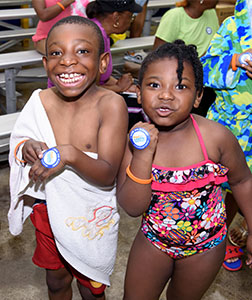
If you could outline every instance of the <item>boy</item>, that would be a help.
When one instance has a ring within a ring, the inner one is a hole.
[[[115,259],[119,216],[117,211],[115,195],[115,179],[124,151],[127,129],[127,108],[121,96],[96,85],[99,74],[105,72],[109,57],[104,51],[103,39],[99,28],[90,20],[76,16],[71,16],[57,22],[49,33],[46,44],[46,56],[42,59],[48,76],[55,86],[50,89],[35,91],[21,113],[15,125],[10,142],[10,154],[9,158],[11,169],[10,181],[11,197],[11,207],[8,215],[11,234],[18,235],[22,230],[22,225],[29,214],[36,229],[37,246],[33,258],[34,263],[46,270],[49,299],[71,299],[72,294],[71,285],[73,276],[77,278],[78,286],[83,299],[105,299],[104,290],[109,283],[109,277],[112,272]]]

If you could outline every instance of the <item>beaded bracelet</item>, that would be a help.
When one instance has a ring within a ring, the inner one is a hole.
[[[62,3],[58,2],[56,3],[64,12],[65,8],[64,5]]]
[[[131,171],[130,170],[130,165],[128,165],[128,167],[126,169],[126,173],[130,179],[137,183],[142,184],[148,184],[152,182],[153,178],[152,175],[150,179],[141,179],[133,175]]]
[[[231,66],[233,71],[236,71],[237,69],[236,62],[237,54],[235,53],[232,57],[231,62]]]
[[[26,161],[24,160],[19,159],[17,156],[17,152],[20,146],[27,141],[29,140],[27,139],[25,139],[23,140],[17,144],[14,150],[14,155],[15,159],[21,163],[26,163]]]

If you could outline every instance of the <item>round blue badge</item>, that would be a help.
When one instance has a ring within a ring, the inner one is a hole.
[[[150,137],[149,132],[142,128],[136,128],[130,132],[130,136],[129,137],[132,144],[136,149],[140,149],[141,150],[145,148],[149,145],[150,141]]]
[[[243,64],[248,65],[248,63],[244,60],[248,59],[246,60],[252,60],[252,54],[250,52],[247,52],[243,53],[243,54],[239,56],[239,60],[240,64]]]
[[[41,160],[42,165],[47,168],[52,168],[56,167],[59,163],[61,158],[60,157],[60,153],[57,148],[54,147],[47,150],[43,153],[43,158]]]

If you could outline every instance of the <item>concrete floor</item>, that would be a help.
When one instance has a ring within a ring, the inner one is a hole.
[[[42,300],[47,299],[47,290],[45,282],[45,274],[44,270],[39,268],[32,263],[31,259],[35,245],[35,240],[34,229],[29,219],[26,221],[22,235],[15,237],[9,234],[7,220],[7,214],[9,207],[9,188],[8,184],[9,170],[7,161],[0,163],[0,275],[0,300]],[[249,270],[244,264],[242,269],[237,272],[229,272],[221,268],[214,282],[203,298],[203,300],[252,300],[252,293],[251,289],[252,279],[252,270]],[[111,278],[111,287],[106,290],[107,300],[118,300],[122,299],[124,277],[129,250],[139,225],[140,219],[134,219],[128,216],[120,209],[121,219],[119,234],[118,254],[114,271]],[[17,89],[22,95],[18,100],[18,109],[21,109],[29,97],[32,91],[38,87],[45,88],[47,83],[27,83],[22,84],[17,84]],[[73,285],[74,294],[73,300],[80,299],[75,283]],[[165,300],[164,292],[159,300]],[[0,101],[4,101],[4,98],[0,96]],[[245,261],[245,255],[242,260]],[[189,294],[187,299],[190,300]],[[237,217],[235,222],[238,222]]]

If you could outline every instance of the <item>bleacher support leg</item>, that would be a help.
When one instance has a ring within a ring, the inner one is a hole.
[[[15,80],[16,74],[16,70],[14,69],[6,69],[5,72],[6,93],[6,110],[7,114],[16,112],[16,103],[17,101],[15,87],[16,87]]]

